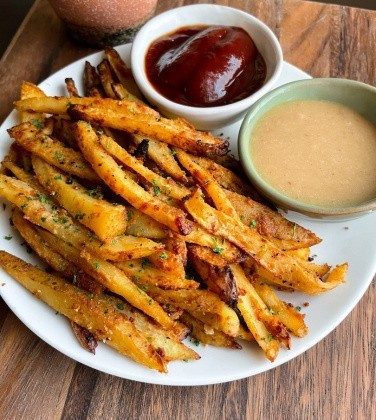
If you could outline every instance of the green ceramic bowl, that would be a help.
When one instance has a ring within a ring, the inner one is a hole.
[[[238,145],[240,160],[246,174],[259,192],[282,209],[295,211],[314,218],[338,221],[351,219],[368,213],[376,209],[376,198],[360,204],[340,208],[324,207],[304,203],[282,194],[260,177],[253,164],[250,145],[253,129],[260,117],[272,107],[293,100],[326,100],[344,105],[354,110],[376,125],[376,88],[356,81],[341,79],[322,78],[297,81],[281,86],[266,94],[251,107],[244,118],[239,134]]]

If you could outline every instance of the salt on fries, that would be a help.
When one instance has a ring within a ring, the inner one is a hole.
[[[290,305],[280,300],[273,288],[282,287],[314,295],[330,290],[345,280],[347,264],[337,266],[331,271],[327,264],[319,265],[308,261],[311,247],[321,241],[314,233],[286,219],[266,204],[245,180],[220,162],[234,163],[231,159],[221,157],[228,152],[228,142],[196,130],[187,121],[166,119],[143,102],[129,70],[114,49],[105,50],[106,58],[96,69],[87,62],[84,71],[85,96],[81,98],[72,78],[65,79],[69,97],[49,97],[32,83],[22,83],[21,99],[14,104],[20,113],[20,124],[7,130],[14,141],[2,163],[0,178],[0,196],[13,203],[12,222],[23,238],[50,268],[49,274],[1,250],[0,266],[26,288],[57,311],[70,319],[77,338],[88,350],[94,352],[98,340],[102,340],[133,360],[160,372],[167,372],[167,363],[174,360],[198,359],[199,355],[181,342],[190,333],[196,342],[235,349],[241,348],[239,340],[256,341],[270,361],[275,360],[281,345],[291,348],[291,334],[301,338],[309,332],[302,315]]]

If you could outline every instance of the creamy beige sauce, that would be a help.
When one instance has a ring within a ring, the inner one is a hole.
[[[262,116],[252,131],[251,152],[254,165],[261,177],[277,190],[290,197],[305,203],[325,206],[338,207],[362,203],[376,197],[376,126],[354,111],[342,105],[325,101],[313,100],[291,101],[277,106]]]

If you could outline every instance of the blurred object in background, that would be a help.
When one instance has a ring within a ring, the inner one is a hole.
[[[116,45],[131,42],[143,23],[153,16],[158,0],[49,0],[52,7],[65,24],[72,37],[78,41],[84,44],[95,47],[102,47],[110,45]]]

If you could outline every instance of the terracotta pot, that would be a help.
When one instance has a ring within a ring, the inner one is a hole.
[[[48,0],[59,17],[63,20],[72,36],[80,42],[97,47],[102,47],[108,45],[117,45],[132,41],[135,35],[142,25],[145,22],[153,15],[157,4],[157,0],[52,0]]]

